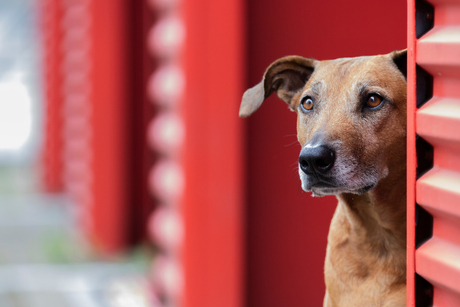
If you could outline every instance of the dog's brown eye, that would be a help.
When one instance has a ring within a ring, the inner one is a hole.
[[[307,96],[307,97],[302,98],[301,103],[301,107],[303,111],[311,111],[313,108],[314,104],[312,98],[311,98]]]
[[[379,95],[375,94],[372,94],[368,96],[367,102],[366,102],[369,107],[374,108],[378,106],[382,103],[383,99]]]

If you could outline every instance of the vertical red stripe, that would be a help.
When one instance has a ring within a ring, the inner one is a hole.
[[[238,118],[238,109],[243,90],[243,52],[244,45],[242,32],[243,24],[243,2],[239,0],[226,1],[204,0],[188,0],[183,2],[187,31],[185,53],[186,81],[187,85],[183,103],[183,111],[186,124],[186,142],[184,148],[184,164],[186,175],[186,188],[183,206],[186,231],[184,252],[185,279],[186,283],[184,306],[191,307],[230,307],[243,305],[243,200],[242,189],[243,185],[242,162],[242,120]]]
[[[415,131],[416,92],[416,82],[415,59],[416,46],[415,29],[415,0],[407,0],[408,10],[408,21],[407,36],[408,52],[407,81],[407,306],[415,306],[415,287],[414,283],[415,265],[415,201],[416,162]]]
[[[45,141],[42,154],[43,159],[44,185],[47,192],[57,192],[62,191],[63,187],[62,144],[62,92],[60,75],[62,58],[60,46],[62,38],[62,34],[60,24],[62,16],[62,12],[58,0],[41,0],[40,15],[42,26],[42,38],[44,42],[44,77],[45,93],[44,97],[46,114],[45,119]]]
[[[415,250],[415,271],[433,286],[433,306],[460,306],[460,289],[458,281],[460,277],[460,271],[458,259],[460,259],[460,229],[459,225],[460,215],[458,208],[460,201],[460,164],[458,158],[460,154],[460,138],[458,133],[460,126],[460,92],[459,88],[460,80],[460,5],[454,1],[438,0],[430,0],[434,12],[434,16],[429,13],[425,15],[428,20],[434,18],[434,27],[421,36],[416,43],[416,61],[418,65],[432,76],[432,96],[416,113],[416,133],[434,148],[433,167],[416,181],[416,202],[433,217],[432,237]],[[430,160],[423,156],[424,152],[419,152],[417,156],[422,157],[418,164],[423,165],[424,160]],[[431,227],[421,224],[416,227]],[[416,86],[424,86],[423,81]]]
[[[91,88],[92,119],[93,131],[92,145],[93,153],[92,169],[94,173],[93,190],[94,199],[92,205],[93,231],[96,239],[102,243],[102,248],[106,251],[120,250],[126,243],[126,222],[128,200],[127,199],[127,190],[129,185],[127,155],[128,150],[126,146],[128,137],[127,133],[128,129],[127,125],[129,108],[127,88],[126,84],[128,73],[128,55],[129,42],[127,33],[128,25],[128,1],[122,0],[114,0],[110,1],[92,1],[91,8],[92,63]]]

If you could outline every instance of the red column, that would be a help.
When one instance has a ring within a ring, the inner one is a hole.
[[[407,40],[408,44],[407,75],[407,277],[407,306],[415,306],[415,287],[414,283],[415,265],[414,259],[415,251],[415,187],[417,160],[416,161],[415,124],[416,98],[416,77],[415,54],[416,50],[415,45],[415,0],[407,0],[408,10],[408,19]]]
[[[93,158],[92,145],[93,130],[92,126],[91,93],[91,75],[93,70],[91,52],[91,30],[90,1],[73,0],[61,2],[63,16],[60,25],[63,34],[63,38],[60,47],[62,54],[62,67],[57,77],[62,80],[63,113],[63,126],[61,131],[63,142],[63,171],[65,190],[76,204],[81,213],[80,222],[87,232],[91,233],[92,218],[90,209],[94,202],[93,187],[94,174],[91,163]]]
[[[125,246],[127,239],[127,218],[129,202],[128,195],[130,180],[128,169],[129,135],[128,116],[130,109],[130,103],[128,90],[129,66],[129,1],[125,0],[97,1],[91,1],[90,9],[91,27],[91,58],[92,62],[91,79],[91,123],[93,130],[91,141],[92,153],[91,167],[93,171],[92,193],[94,198],[90,210],[92,218],[92,231],[96,240],[101,242],[104,250],[109,251],[119,250]]]
[[[157,9],[158,20],[151,33],[152,54],[159,62],[159,67],[152,76],[149,88],[151,99],[157,106],[158,115],[152,120],[149,136],[152,148],[159,156],[159,161],[152,169],[150,181],[153,195],[159,200],[159,207],[153,215],[151,221],[152,234],[161,249],[161,254],[154,267],[155,290],[170,304],[191,307],[219,307],[242,306],[244,302],[243,247],[243,189],[242,122],[238,117],[239,104],[243,90],[243,14],[242,1],[187,0],[183,1],[153,1],[152,5]],[[180,40],[183,34],[186,41]]]
[[[45,174],[45,186],[48,191],[66,190],[76,203],[81,213],[81,223],[96,246],[106,252],[115,251],[142,240],[145,236],[146,217],[151,210],[152,198],[147,194],[146,170],[152,159],[146,145],[145,139],[147,120],[151,112],[144,93],[146,80],[145,72],[150,70],[151,63],[145,57],[145,24],[150,17],[146,12],[144,0],[130,1],[126,0],[106,1],[78,0],[59,1],[55,0],[43,0],[42,10],[44,35],[46,91],[46,111],[45,143],[43,155],[43,166]]]
[[[126,0],[105,1],[77,0],[61,1],[63,9],[63,18],[60,26],[63,32],[63,38],[60,48],[63,53],[63,64],[59,76],[62,80],[64,125],[62,130],[63,136],[64,177],[66,189],[75,201],[81,213],[81,223],[94,244],[101,252],[110,252],[117,251],[125,247],[127,240],[128,191],[130,182],[128,174],[128,115],[130,109],[128,95],[128,30],[129,6]]]
[[[185,122],[181,111],[185,97],[185,75],[182,57],[186,30],[184,21],[180,11],[181,6],[178,1],[172,1],[149,1],[152,10],[156,16],[156,21],[151,27],[148,34],[148,47],[151,57],[158,65],[149,77],[147,90],[150,101],[155,107],[156,113],[147,126],[147,141],[152,152],[157,158],[155,164],[150,167],[148,182],[152,198],[156,200],[158,204],[149,220],[149,233],[160,250],[154,262],[152,271],[154,292],[160,307],[160,297],[164,306],[180,306],[180,302],[184,292],[184,265],[181,260],[181,253],[188,253],[183,249],[184,231],[184,219],[181,209],[184,205],[183,196],[185,182],[184,167],[180,157],[184,153],[185,131]]]
[[[44,58],[43,64],[44,72],[44,92],[45,116],[44,143],[42,155],[44,187],[47,192],[57,192],[62,191],[63,187],[62,140],[62,87],[60,75],[60,71],[62,62],[62,53],[60,48],[62,39],[61,23],[62,13],[59,0],[42,0],[40,7],[40,16],[42,23],[42,31]]]
[[[223,307],[240,306],[244,303],[244,257],[244,240],[243,155],[242,121],[237,115],[243,91],[244,78],[244,18],[243,1],[187,0],[184,4],[187,36],[185,51],[186,87],[182,110],[186,123],[186,139],[183,158],[186,177],[186,186],[183,209],[186,233],[184,246],[185,284],[184,306],[219,306]]]
[[[459,263],[460,255],[460,136],[459,132],[460,124],[460,3],[443,0],[431,0],[428,2],[416,1],[416,25],[417,33],[415,61],[419,67],[416,71],[417,101],[417,109],[415,113],[415,133],[421,138],[417,140],[417,177],[415,192],[415,200],[419,207],[416,229],[415,272],[420,276],[416,282],[415,289],[417,305],[421,305],[420,292],[432,292],[424,298],[430,300],[433,306],[460,306],[460,267]],[[425,228],[431,231],[430,236],[425,236],[423,241],[418,240],[420,231]],[[431,217],[430,223],[421,220],[422,209]]]

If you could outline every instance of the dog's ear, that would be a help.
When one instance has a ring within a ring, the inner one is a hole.
[[[407,79],[407,49],[403,49],[405,50],[398,50],[394,51],[389,55],[392,57],[393,61],[397,67],[401,72],[406,79]]]
[[[279,98],[283,100],[291,106],[291,101],[296,92],[303,88],[313,72],[316,60],[306,58],[299,56],[287,56],[277,60],[270,65],[265,72],[263,79],[260,83],[246,91],[243,96],[239,112],[239,117],[247,117],[256,111],[267,97],[268,98],[275,90]]]

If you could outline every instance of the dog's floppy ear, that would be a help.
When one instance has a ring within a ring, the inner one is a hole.
[[[267,97],[268,98],[275,90],[280,99],[291,105],[291,101],[296,92],[303,88],[313,72],[316,60],[306,58],[299,56],[287,56],[277,60],[270,65],[265,72],[263,79],[260,83],[246,91],[243,96],[239,112],[239,117],[247,117],[256,111]]]
[[[403,49],[405,50],[398,50],[394,51],[389,55],[392,57],[393,61],[398,68],[406,79],[407,79],[407,49]]]

